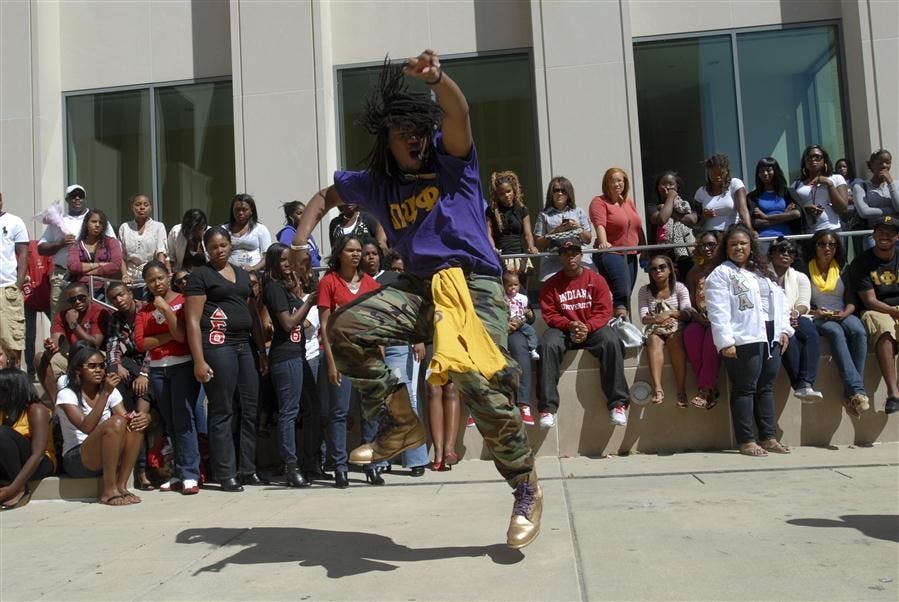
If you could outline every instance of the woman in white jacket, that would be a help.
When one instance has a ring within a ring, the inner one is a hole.
[[[789,448],[777,441],[773,383],[780,365],[780,355],[786,348],[793,333],[783,291],[767,277],[766,267],[751,229],[742,224],[735,224],[726,230],[713,262],[718,265],[705,280],[705,295],[714,343],[721,354],[731,383],[730,402],[734,433],[741,453],[750,456],[765,456],[768,452],[789,453]],[[754,424],[759,436],[754,435]]]

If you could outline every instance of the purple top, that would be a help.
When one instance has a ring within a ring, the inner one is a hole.
[[[485,218],[486,203],[482,195],[476,150],[473,145],[468,159],[461,159],[447,154],[442,146],[442,135],[438,131],[434,140],[434,163],[438,179],[402,182],[394,177],[378,185],[367,171],[337,171],[334,175],[335,186],[344,202],[358,205],[373,215],[384,228],[389,243],[402,257],[407,271],[418,277],[426,278],[443,269],[456,266],[476,274],[498,276],[502,273],[499,260],[488,239]]]

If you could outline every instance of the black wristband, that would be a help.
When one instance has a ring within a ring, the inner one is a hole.
[[[443,75],[442,69],[439,69],[438,77],[435,81],[431,82],[426,81],[425,83],[430,86],[433,86],[438,84],[442,81],[442,77]]]

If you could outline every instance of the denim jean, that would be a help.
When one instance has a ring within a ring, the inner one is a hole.
[[[206,435],[208,431],[207,424],[206,393],[204,385],[200,383],[198,396],[194,405],[194,415],[195,425],[198,433]]]
[[[411,405],[416,415],[420,415],[418,408],[417,383],[413,379],[413,368],[414,360],[411,347],[407,345],[385,346],[385,361],[389,369],[394,370],[398,377],[400,382],[406,385]],[[429,465],[429,460],[426,443],[416,448],[402,452],[402,466],[407,467],[417,467]]]
[[[322,402],[324,398],[320,393],[319,380],[319,355],[309,360],[303,358],[303,384],[300,408],[302,422],[300,467],[303,472],[314,472],[320,470],[323,460],[323,454],[322,447],[323,443],[321,417],[323,413]]]
[[[736,346],[737,358],[723,358],[731,385],[730,402],[733,427],[736,440],[739,444],[749,443],[756,440],[753,430],[753,424],[757,427],[759,440],[768,440],[776,437],[776,426],[775,407],[773,390],[775,378],[780,367],[780,344],[773,344],[769,357],[768,343],[760,342]]]
[[[541,359],[539,363],[537,395],[538,399],[538,411],[543,412],[557,413],[560,403],[558,384],[561,374],[560,369],[565,352],[572,349],[585,349],[600,362],[600,384],[607,401],[606,406],[610,411],[617,406],[628,407],[630,395],[624,371],[624,351],[623,344],[609,326],[603,326],[589,334],[584,342],[574,345],[568,333],[556,328],[549,328],[543,333],[538,349]]]
[[[281,461],[287,465],[297,465],[296,432],[296,421],[299,414],[303,382],[304,361],[302,357],[296,356],[270,365],[269,370],[278,405],[278,420],[279,450]]]
[[[257,406],[259,380],[255,356],[248,342],[204,348],[204,357],[214,372],[214,376],[205,386],[208,397],[207,421],[210,450],[210,464],[214,478],[220,480],[233,478],[238,474],[249,474],[255,472]],[[239,461],[235,459],[235,449],[232,428],[235,392],[239,395],[240,413],[239,437],[240,441]]]
[[[800,317],[794,334],[791,338],[786,351],[782,357],[782,363],[794,390],[814,385],[817,375],[818,362],[820,355],[820,336],[817,329],[810,319]]]
[[[611,252],[593,253],[593,260],[599,274],[605,278],[611,290],[614,308],[630,308],[630,299],[636,279],[638,259],[636,254],[626,255]]]
[[[194,415],[194,410],[199,390],[199,384],[194,377],[193,370],[194,365],[192,360],[184,363],[165,367],[151,367],[149,373],[150,389],[167,426],[167,430],[174,450],[175,468],[175,476],[183,480],[199,480],[200,470],[200,455]]]
[[[339,471],[347,471],[347,417],[349,410],[352,393],[352,385],[350,379],[344,375],[341,375],[341,383],[336,386],[331,383],[327,382],[328,398],[328,423],[326,431],[327,457],[328,468]],[[326,369],[321,376],[327,381],[327,372]],[[322,361],[322,365],[327,365],[327,361]]]
[[[530,405],[531,400],[532,372],[532,363],[529,351],[529,344],[525,335],[518,330],[509,334],[508,339],[508,348],[510,354],[520,366],[521,372],[520,378],[515,400],[517,404],[526,404]]]
[[[816,319],[815,324],[820,334],[829,340],[832,356],[837,365],[843,381],[844,396],[848,398],[857,393],[865,393],[863,378],[868,349],[867,332],[859,319],[852,314],[841,321]]]

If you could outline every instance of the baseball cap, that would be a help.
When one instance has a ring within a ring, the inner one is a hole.
[[[573,249],[581,252],[581,245],[579,241],[573,238],[567,238],[558,243],[556,251],[560,254],[564,251]]]
[[[82,196],[86,196],[86,192],[83,186],[76,184],[72,184],[67,187],[65,191],[65,197],[68,198],[75,190],[81,190]]]
[[[873,227],[874,229],[883,228],[891,228],[895,230],[899,231],[899,221],[894,216],[890,215],[886,215],[881,217],[876,220]]]

